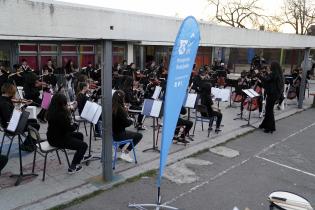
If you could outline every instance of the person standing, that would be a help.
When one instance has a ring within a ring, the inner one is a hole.
[[[275,102],[279,99],[281,95],[281,91],[283,90],[283,84],[282,80],[283,76],[282,70],[280,64],[277,62],[272,62],[270,68],[268,66],[267,71],[267,72],[264,78],[263,79],[264,88],[267,96],[266,100],[265,115],[264,119],[260,125],[259,128],[264,129],[265,134],[266,133],[272,133],[276,130],[274,114],[274,108]]]

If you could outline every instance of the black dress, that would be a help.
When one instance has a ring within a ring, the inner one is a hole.
[[[266,99],[265,116],[263,121],[259,127],[264,129],[268,132],[272,132],[276,130],[275,123],[274,112],[274,108],[275,102],[279,99],[281,92],[280,87],[279,89],[280,83],[280,76],[275,74],[276,73],[272,73],[268,75],[267,75],[264,80],[264,86],[266,93],[267,97]]]

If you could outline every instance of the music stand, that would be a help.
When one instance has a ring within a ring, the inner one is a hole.
[[[159,118],[162,106],[162,101],[150,99],[145,99],[142,109],[141,115],[142,114],[145,116],[152,117],[153,121],[153,141],[152,148],[150,148],[143,150],[143,152],[152,151],[160,152],[160,151],[156,145],[156,135],[155,130],[156,126],[155,121]]]
[[[236,108],[236,106],[233,106],[232,103],[232,99],[231,99],[233,91],[233,86],[234,88],[237,84],[237,80],[235,80],[227,78],[226,81],[227,86],[231,87],[230,88],[230,94],[231,92],[229,100],[229,104],[226,108],[226,109],[231,108]]]
[[[184,102],[185,102],[184,105],[185,108],[188,108],[188,120],[190,120],[190,109],[195,109],[195,108],[197,104],[198,94],[194,93],[188,93]],[[193,141],[195,140],[191,137],[195,135],[190,135],[189,132],[187,137],[191,140]]]
[[[244,89],[242,90],[249,98],[250,99],[248,103],[249,103],[249,114],[247,122],[247,124],[240,126],[243,127],[249,127],[256,128],[256,127],[250,124],[251,112],[252,102],[253,98],[260,96],[255,90],[251,89]]]
[[[232,120],[243,120],[247,121],[249,119],[243,118],[243,113],[244,109],[243,104],[245,100],[244,98],[245,98],[243,94],[243,91],[242,93],[242,97],[243,99],[241,101],[241,106],[240,104],[241,110],[240,114],[236,114],[241,116],[239,117],[237,117]]]
[[[99,119],[102,112],[102,107],[98,104],[94,102],[87,101],[81,114],[81,118],[85,119],[86,120],[90,123],[90,129],[89,144],[89,148],[88,155],[93,157],[88,161],[86,163],[87,166],[89,163],[89,161],[101,160],[101,157],[99,156],[93,156],[91,155],[92,139],[92,133],[95,133],[94,129],[94,127],[97,123]],[[92,132],[93,130],[94,132]],[[94,137],[95,139],[95,136]]]
[[[29,112],[24,111],[14,110],[8,126],[5,133],[4,134],[3,139],[6,135],[9,139],[13,140],[16,136],[18,136],[19,156],[19,170],[20,170],[19,174],[14,174],[9,177],[17,177],[17,179],[14,186],[18,186],[21,182],[24,177],[34,176],[38,176],[38,174],[31,173],[29,174],[24,174],[23,171],[22,161],[21,146],[22,141],[23,143],[21,136],[24,133],[28,118],[30,114]]]
[[[221,101],[225,102],[223,101],[228,101],[230,97],[230,93],[231,93],[229,89],[216,88],[212,87],[211,90],[211,94],[215,95],[214,96],[215,101],[217,101],[217,106],[219,109],[220,104],[219,104]]]

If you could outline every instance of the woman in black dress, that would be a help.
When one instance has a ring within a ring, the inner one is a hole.
[[[272,62],[270,68],[271,69],[267,68],[267,72],[265,77],[263,79],[264,88],[267,96],[266,100],[265,115],[263,122],[260,124],[259,128],[264,129],[265,134],[266,133],[271,133],[275,131],[276,129],[275,125],[274,110],[274,106],[276,101],[280,98],[283,88],[284,87],[280,87],[284,84],[281,81],[283,77],[282,75],[282,71],[280,65],[276,62]]]

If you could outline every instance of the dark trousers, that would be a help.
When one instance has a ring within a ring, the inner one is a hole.
[[[38,119],[45,120],[46,116],[46,112],[48,112],[46,110],[42,108],[38,114],[37,117]]]
[[[216,111],[212,111],[211,115],[209,116],[214,117],[216,117],[217,118],[216,123],[216,127],[217,129],[220,128],[223,116],[221,112]],[[209,127],[212,127],[213,119],[211,123],[211,120],[209,123]]]
[[[280,106],[284,100],[285,99],[283,95],[284,94],[281,94],[278,100],[278,106]]]
[[[276,101],[278,97],[271,95],[267,95],[265,111],[265,116],[263,121],[259,127],[262,128],[269,130],[274,131],[276,130],[275,125],[274,110],[274,106]]]
[[[119,142],[120,141],[126,140],[128,139],[132,139],[133,141],[134,146],[135,146],[139,143],[142,138],[143,137],[141,133],[138,133],[130,131],[125,131],[125,132],[115,135],[114,136],[114,140]],[[129,145],[127,148],[128,151],[131,151],[132,149],[132,145]],[[119,148],[121,149],[125,146],[123,145],[122,144]]]
[[[1,172],[3,168],[4,168],[8,161],[8,158],[6,156],[0,155],[0,172]]]
[[[71,165],[71,167],[73,167],[80,163],[83,158],[86,151],[88,147],[88,145],[83,141],[84,137],[82,133],[78,132],[73,132],[69,135],[68,139],[64,139],[66,140],[57,144],[59,145],[51,145],[60,148],[74,150],[76,151],[73,158]]]
[[[189,132],[193,125],[193,122],[188,120],[185,120],[181,118],[179,118],[177,124],[177,126],[185,126],[184,135],[186,136]],[[175,134],[176,136],[179,132],[179,129],[175,129]]]
[[[28,126],[32,126],[34,128],[38,131],[40,129],[40,125],[38,124],[36,119],[28,119],[27,121],[27,125],[25,129],[26,129],[25,132],[27,129]],[[35,141],[29,134],[28,135],[25,139],[23,143],[24,146],[34,146],[36,142]]]
[[[140,114],[139,113],[137,121],[138,125],[142,125],[143,123],[143,121],[144,115]]]

